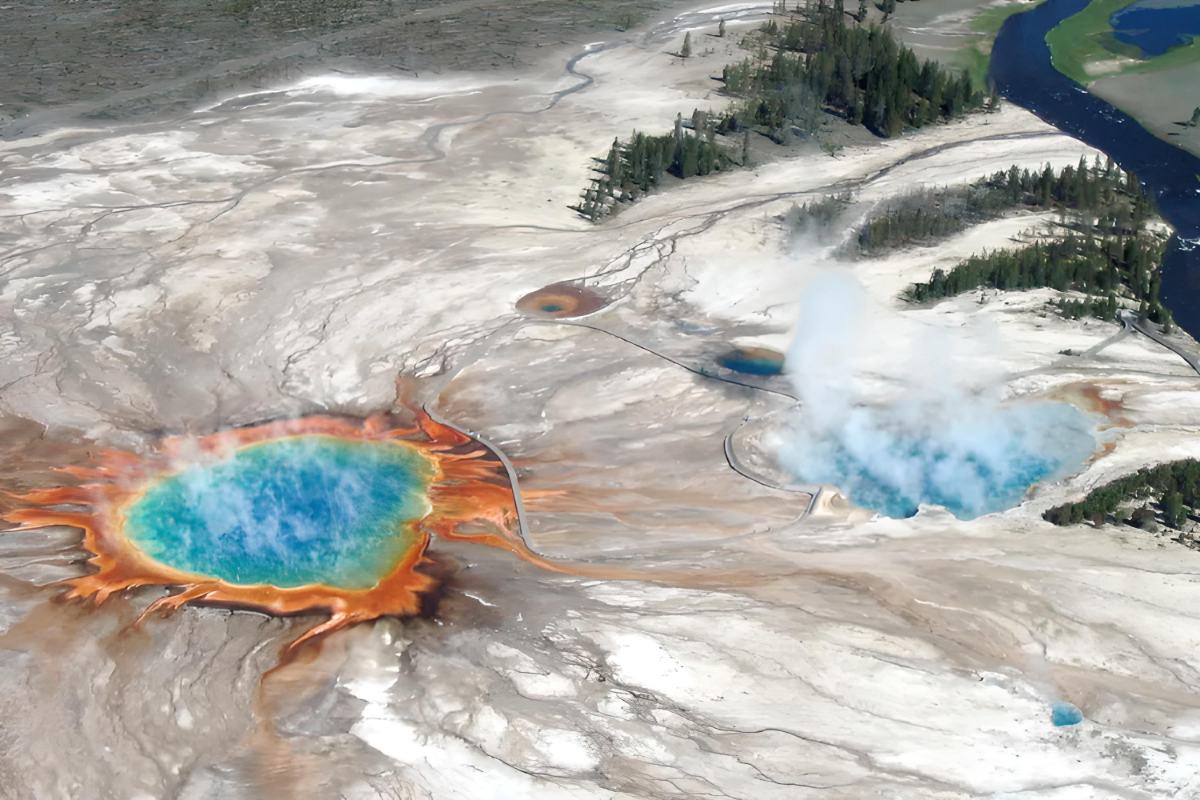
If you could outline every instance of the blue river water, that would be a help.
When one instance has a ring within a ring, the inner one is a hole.
[[[1028,109],[1049,123],[1111,156],[1124,169],[1135,173],[1156,202],[1164,217],[1178,233],[1169,245],[1163,263],[1162,300],[1180,327],[1200,339],[1200,248],[1200,158],[1149,133],[1132,118],[1083,89],[1053,67],[1044,36],[1055,24],[1087,7],[1088,0],[1046,0],[1042,4],[1006,20],[993,47],[990,74],[1000,93],[1012,102]],[[1188,116],[1195,99],[1180,98],[1181,114]]]
[[[1137,46],[1143,54],[1150,57],[1160,55],[1175,47],[1189,43],[1195,35],[1200,34],[1200,4],[1163,7],[1137,2],[1115,13],[1110,18],[1110,23],[1118,40]]]
[[[139,549],[158,562],[180,570],[243,585],[269,584],[281,588],[321,584],[350,589],[363,589],[373,586],[401,560],[414,540],[410,522],[428,513],[427,488],[434,468],[425,457],[412,448],[395,443],[346,440],[323,435],[304,435],[259,443],[238,449],[226,460],[193,465],[155,484],[127,510],[125,534]]]

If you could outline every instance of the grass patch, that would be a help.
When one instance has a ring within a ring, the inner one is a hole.
[[[1123,8],[1133,4],[1134,0],[1093,0],[1083,10],[1057,24],[1046,36],[1046,43],[1050,48],[1050,59],[1057,70],[1084,87],[1100,76],[1087,71],[1087,66],[1095,62],[1121,58],[1134,59],[1138,64],[1125,66],[1118,70],[1106,73],[1104,77],[1127,72],[1134,66],[1145,67],[1158,60],[1168,58],[1174,50],[1149,60],[1142,59],[1142,53],[1139,48],[1118,40],[1112,33],[1109,17]]]
[[[1133,64],[1122,70],[1121,74],[1140,73],[1172,68],[1200,62],[1200,37],[1196,37],[1189,44],[1173,48],[1160,56]]]
[[[968,26],[975,35],[969,37],[967,43],[957,51],[951,59],[956,65],[967,71],[975,85],[982,90],[986,88],[992,47],[997,34],[1004,23],[1011,16],[1033,8],[1037,3],[1014,2],[1004,5],[988,7],[971,19]]]

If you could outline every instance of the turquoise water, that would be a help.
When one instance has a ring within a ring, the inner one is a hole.
[[[1072,726],[1083,722],[1083,715],[1081,711],[1072,704],[1063,702],[1058,702],[1053,704],[1051,718],[1052,724],[1057,727]]]
[[[856,505],[896,518],[913,516],[921,503],[941,505],[963,520],[1020,505],[1030,485],[1077,469],[1096,448],[1090,420],[1072,406],[1056,403],[1031,403],[1012,406],[935,408],[918,420],[895,420],[882,413],[865,411],[820,434],[820,439],[808,442],[798,460],[797,477],[806,482],[837,485]]]
[[[740,373],[761,376],[769,376],[782,374],[783,368],[783,363],[781,359],[765,357],[751,357],[734,352],[721,357],[718,362],[721,366]]]
[[[243,585],[266,584],[287,588],[317,583],[349,589],[363,589],[375,585],[403,557],[413,539],[407,523],[425,515],[429,508],[426,490],[432,475],[432,464],[416,450],[395,443],[355,441],[319,435],[304,435],[260,443],[239,449],[223,461],[192,466],[152,486],[127,512],[126,534],[145,554],[170,567]]]
[[[553,313],[561,312],[564,309],[562,305],[555,303],[546,303],[540,306],[542,312]]]
[[[1113,14],[1109,21],[1118,40],[1137,46],[1148,57],[1158,56],[1175,47],[1189,43],[1195,35],[1200,34],[1200,3],[1166,6],[1155,3],[1138,2]]]

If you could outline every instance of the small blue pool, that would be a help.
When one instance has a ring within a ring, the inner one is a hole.
[[[1113,14],[1109,21],[1118,40],[1136,46],[1148,57],[1158,56],[1175,47],[1188,44],[1196,34],[1200,34],[1200,3],[1185,5],[1168,5],[1158,0],[1141,0]]]
[[[1051,720],[1053,725],[1057,727],[1064,727],[1076,725],[1082,722],[1084,717],[1081,711],[1077,707],[1072,704],[1064,702],[1057,702],[1052,705]]]
[[[727,369],[744,374],[767,377],[783,374],[784,360],[782,354],[765,348],[748,347],[731,350],[718,358],[718,364]]]

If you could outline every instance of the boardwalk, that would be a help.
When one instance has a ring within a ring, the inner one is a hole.
[[[1127,329],[1137,331],[1180,356],[1200,376],[1200,359],[1177,344],[1169,340],[1151,324],[1142,320],[1134,313],[1130,311],[1122,311],[1118,314],[1123,325]]]

